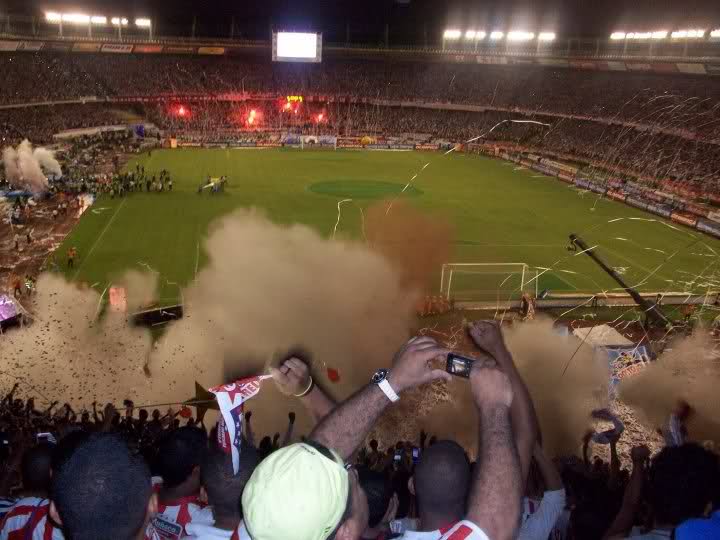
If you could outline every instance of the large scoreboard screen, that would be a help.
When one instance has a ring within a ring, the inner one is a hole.
[[[279,62],[307,62],[320,63],[322,60],[322,33],[280,32],[273,32],[272,37],[272,60]]]

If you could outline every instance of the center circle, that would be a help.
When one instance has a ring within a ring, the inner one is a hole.
[[[365,199],[376,199],[399,195],[408,196],[417,196],[423,193],[420,189],[416,188],[412,185],[403,191],[405,184],[371,180],[336,180],[332,181],[324,181],[311,184],[308,188],[313,193],[342,198]]]

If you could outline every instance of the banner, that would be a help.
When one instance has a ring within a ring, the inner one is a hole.
[[[643,370],[649,363],[651,359],[645,346],[637,346],[635,347],[611,348],[605,348],[606,353],[610,370],[610,392],[614,393],[621,380],[632,376]]]
[[[162,45],[136,45],[134,49],[134,53],[160,53],[164,50]]]
[[[648,203],[644,201],[637,197],[629,196],[627,196],[625,202],[628,204],[634,207],[646,210],[648,209]]]
[[[39,51],[43,48],[44,42],[40,41],[25,41],[20,43],[17,50],[30,51],[34,52]]]
[[[415,146],[411,144],[392,144],[388,146],[390,147],[388,148],[395,150],[414,150]]]
[[[665,205],[648,205],[648,209],[657,213],[657,214],[666,218],[670,218],[672,210],[669,206]]]
[[[126,54],[131,53],[133,49],[133,45],[129,44],[103,44],[101,50],[102,52],[107,53],[115,53]]]
[[[197,53],[203,55],[225,55],[225,47],[199,47]]]
[[[72,48],[72,52],[99,52],[102,44],[98,43],[88,43],[80,42],[74,44]]]
[[[7,51],[17,51],[19,44],[20,46],[20,42],[16,41],[0,41],[0,51],[6,52]]]
[[[375,143],[377,144],[368,144],[364,146],[368,149],[375,150],[386,150],[390,147],[386,144],[379,144]]]
[[[720,223],[720,211],[710,211],[712,212],[708,212],[707,217],[712,221]]]
[[[256,146],[258,147],[265,148],[275,148],[280,147],[283,145],[281,143],[277,142],[258,142]]]
[[[192,47],[186,46],[165,46],[162,51],[167,54],[193,54],[196,50]]]
[[[626,195],[622,192],[611,189],[607,191],[607,195],[608,197],[617,201],[624,202],[626,198]]]
[[[570,174],[564,172],[560,172],[558,176],[558,178],[565,182],[570,184],[574,183],[574,176]]]
[[[575,185],[581,188],[588,189],[589,189],[590,185],[590,183],[588,180],[580,178],[576,178],[575,181]]]
[[[223,420],[219,423],[217,433],[219,445],[227,454],[231,453],[234,473],[238,474],[242,439],[243,409],[243,403],[256,395],[260,391],[261,377],[249,377],[232,383],[215,387],[209,389],[216,397]]]
[[[429,151],[436,151],[440,148],[438,144],[430,144],[426,143],[424,144],[418,144],[415,146],[416,150]]]
[[[671,212],[671,220],[694,228],[697,223],[697,218],[691,215],[678,212]]]
[[[701,218],[697,220],[696,228],[701,231],[712,235],[720,238],[720,223],[719,223]]]

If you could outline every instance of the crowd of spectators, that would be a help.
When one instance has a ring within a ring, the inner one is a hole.
[[[475,407],[479,436],[476,448],[464,448],[450,440],[437,440],[422,432],[417,440],[381,445],[368,437],[380,415],[407,391],[445,382],[451,375],[433,363],[450,352],[428,337],[413,338],[400,349],[389,366],[342,403],[334,403],[313,380],[305,361],[292,356],[270,371],[281,392],[296,396],[316,424],[309,435],[296,440],[292,411],[285,436],[264,437],[256,446],[251,411],[245,412],[242,447],[237,463],[218,445],[217,428],[210,429],[188,409],[149,412],[126,401],[122,414],[112,405],[76,413],[69,404],[38,410],[33,400],[17,399],[15,386],[0,403],[3,469],[0,478],[0,539],[134,540],[167,538],[272,540],[379,539],[577,539],[644,538],[707,539],[720,537],[720,464],[715,453],[689,440],[683,424],[692,410],[682,404],[663,431],[668,445],[653,456],[647,446],[633,448],[630,463],[621,463],[616,446],[622,434],[622,425],[600,433],[587,432],[581,456],[546,456],[533,402],[496,323],[477,322],[468,331],[478,350],[466,384],[471,386]],[[589,456],[592,443],[610,445],[610,463]],[[612,420],[610,412],[600,411],[596,416]]]
[[[720,81],[714,78],[631,72],[611,72],[520,66],[504,66],[402,61],[374,61],[329,59],[320,64],[285,64],[240,57],[198,57],[194,56],[22,53],[0,55],[0,67],[10,83],[0,88],[0,104],[79,98],[84,96],[117,97],[181,94],[265,93],[272,95],[311,95],[467,104],[505,109],[621,120],[665,127],[715,139],[719,136],[717,116]]]

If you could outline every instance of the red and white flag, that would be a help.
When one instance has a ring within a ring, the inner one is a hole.
[[[232,383],[208,389],[215,394],[222,417],[218,425],[218,443],[223,450],[232,456],[234,474],[239,473],[239,459],[241,450],[243,415],[243,403],[253,397],[259,392],[261,383],[267,376],[256,376],[238,380]]]

